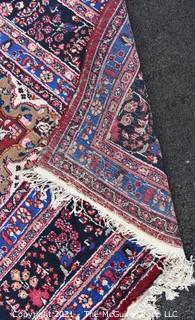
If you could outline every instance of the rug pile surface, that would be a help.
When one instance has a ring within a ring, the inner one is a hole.
[[[59,320],[104,319],[150,320],[160,315],[155,302],[163,292],[170,301],[179,294],[179,290],[186,289],[195,282],[193,278],[193,260],[188,261],[185,257],[166,174],[163,169],[163,163],[159,143],[154,132],[151,110],[125,2],[120,0],[41,0],[9,1],[0,1],[0,237],[0,319],[6,320],[13,319]]]

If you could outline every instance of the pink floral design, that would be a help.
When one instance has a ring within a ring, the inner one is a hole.
[[[50,253],[55,254],[57,251],[57,247],[54,245],[49,245],[48,250]]]
[[[0,11],[3,16],[7,16],[11,15],[12,11],[13,11],[13,7],[11,3],[2,2],[1,4],[0,2]]]
[[[78,253],[80,251],[81,247],[81,245],[79,241],[72,241],[70,244],[70,248],[74,253]]]

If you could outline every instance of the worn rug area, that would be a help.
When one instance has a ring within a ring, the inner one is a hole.
[[[120,0],[41,0],[9,1],[0,1],[0,207],[0,319],[7,320],[13,319],[62,320],[112,319],[149,320],[160,315],[155,302],[163,292],[170,301],[179,295],[179,290],[186,289],[195,282],[193,278],[193,260],[188,261],[185,257],[166,175],[163,169],[162,157],[158,140],[155,136],[150,106],[125,2]]]

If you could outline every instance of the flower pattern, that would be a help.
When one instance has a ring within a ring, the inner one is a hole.
[[[2,15],[6,17],[11,15],[12,11],[13,11],[13,7],[11,3],[2,2],[1,4],[0,2],[0,11]]]
[[[36,123],[33,129],[35,133],[42,137],[48,137],[52,132],[55,127],[56,123],[48,116],[44,117],[41,117],[36,120]]]
[[[158,140],[156,138],[153,134],[152,124],[152,120],[150,108],[148,103],[141,97],[137,93],[130,90],[127,95],[127,97],[122,106],[115,120],[111,129],[111,138],[113,142],[121,146],[125,149],[133,153],[144,157],[148,162],[157,163],[161,160],[161,154]]]
[[[83,294],[79,296],[78,301],[80,303],[84,309],[90,309],[93,305],[93,301],[91,297],[86,294]]]
[[[13,11],[13,6],[4,2],[1,4],[1,8],[4,15],[13,20],[18,27],[22,29],[34,40],[43,46],[50,52],[54,54],[76,71],[79,72],[82,65],[86,48],[92,28],[90,24],[89,24],[80,17],[75,15],[73,12],[55,0],[41,1],[41,4],[38,0],[28,1],[21,1],[17,2],[14,0],[14,4],[17,9]],[[54,75],[49,71],[43,71],[41,74],[41,78],[44,83],[48,83],[52,81]]]
[[[53,81],[53,74],[52,72],[48,70],[43,70],[45,71],[42,71],[40,76],[43,82],[45,83],[49,83]]]
[[[102,102],[98,100],[96,101],[92,104],[92,106],[91,111],[92,115],[96,116],[100,114],[102,112],[102,108],[103,108],[101,103]]]
[[[29,212],[26,208],[22,207],[20,208],[16,211],[16,215],[19,221],[22,221],[20,222],[27,224],[32,218],[32,214],[31,216],[30,210]]]
[[[33,244],[20,262],[17,262],[15,266],[6,277],[0,289],[0,296],[4,296],[3,303],[12,315],[12,307],[17,299],[20,306],[20,311],[28,309],[31,312],[35,312],[47,304],[55,291],[68,276],[77,272],[79,267],[78,260],[80,258],[83,264],[88,257],[87,251],[89,245],[93,253],[97,246],[96,239],[101,242],[104,241],[105,235],[103,229],[101,234],[93,234],[97,227],[90,219],[78,203],[78,207],[79,217],[72,216],[71,213],[73,204],[70,204],[69,207],[60,211],[55,219]],[[81,296],[79,302],[86,310],[92,306],[92,300],[86,296]],[[22,206],[17,210],[19,218],[26,222],[27,212]],[[86,210],[91,214],[96,215],[92,208],[86,204]],[[11,299],[14,294],[15,299],[11,304],[7,304],[7,298]],[[85,230],[85,226],[90,223],[93,228],[89,230]],[[86,221],[82,221],[80,218],[82,214],[86,215]],[[38,199],[42,195],[37,195]],[[5,292],[7,297],[5,300]],[[80,255],[82,249],[82,255]]]

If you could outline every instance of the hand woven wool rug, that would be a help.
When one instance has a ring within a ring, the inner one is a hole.
[[[151,111],[125,3],[120,0],[8,0],[0,2],[0,203],[0,319],[72,320],[109,319],[150,320],[160,315],[155,302],[163,292],[170,301],[179,295],[179,290],[186,289],[195,282],[193,278],[193,260],[188,261],[185,257],[166,175],[163,170],[162,157],[158,141],[153,130]]]

